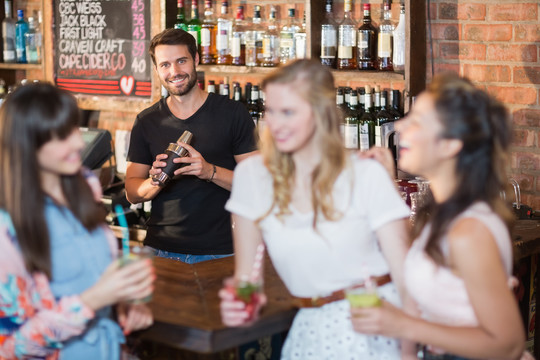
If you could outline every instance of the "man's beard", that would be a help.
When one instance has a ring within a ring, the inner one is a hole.
[[[174,85],[167,82],[166,83],[165,87],[170,95],[181,96],[185,95],[190,92],[193,87],[197,84],[197,75],[194,67],[192,72],[188,75],[188,79],[189,79],[188,83],[184,86],[180,88],[175,87]]]

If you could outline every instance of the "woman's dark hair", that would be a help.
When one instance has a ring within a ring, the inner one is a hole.
[[[443,128],[440,138],[462,140],[462,148],[457,155],[456,173],[457,177],[456,191],[448,200],[435,206],[433,202],[417,213],[423,215],[414,228],[416,238],[428,221],[431,225],[426,251],[438,264],[445,264],[440,245],[440,240],[447,231],[450,224],[456,217],[475,202],[484,201],[509,225],[512,218],[509,208],[499,195],[507,186],[506,165],[507,153],[511,140],[511,128],[505,107],[485,92],[477,88],[468,80],[453,74],[444,74],[435,77],[426,91],[432,97],[439,120]]]
[[[16,232],[18,244],[20,248],[27,268],[31,272],[40,271],[51,277],[51,263],[49,233],[45,217],[45,203],[46,195],[40,184],[40,167],[37,156],[39,149],[46,143],[54,138],[65,139],[79,126],[80,112],[73,96],[49,84],[39,83],[20,87],[8,96],[0,109],[0,170],[2,174],[2,180],[0,184],[0,207],[9,213]],[[61,177],[61,185],[69,208],[77,219],[90,231],[103,223],[106,214],[104,207],[95,200],[92,192],[84,176],[79,172],[74,175]]]
[[[154,36],[151,41],[149,49],[149,53],[151,57],[153,64],[156,65],[155,54],[155,48],[159,45],[183,45],[187,46],[188,50],[194,61],[197,54],[197,45],[194,37],[190,34],[184,30],[178,29],[169,28],[164,30],[160,33]]]

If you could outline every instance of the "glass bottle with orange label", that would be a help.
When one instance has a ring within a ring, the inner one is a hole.
[[[212,6],[212,0],[205,0],[205,6],[204,17],[203,22],[201,26],[201,44],[200,48],[201,52],[201,63],[206,65],[211,64],[215,64],[217,56],[216,43],[216,37],[217,23],[214,14]]]

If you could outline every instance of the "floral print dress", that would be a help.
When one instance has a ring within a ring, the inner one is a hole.
[[[42,273],[29,273],[25,266],[16,238],[14,229],[9,215],[4,211],[0,209],[0,359],[14,359],[18,358],[33,359],[44,359],[49,360],[58,358],[58,351],[62,346],[61,342],[71,337],[81,334],[85,329],[87,324],[94,316],[94,312],[82,303],[79,296],[66,296],[56,301],[51,291],[47,277]]]

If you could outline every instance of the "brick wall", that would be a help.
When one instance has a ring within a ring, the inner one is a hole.
[[[432,0],[429,8],[433,43],[434,72],[453,71],[469,78],[495,96],[507,106],[512,116],[514,127],[514,132],[509,175],[519,182],[522,194],[522,202],[536,209],[540,208],[540,3],[536,0]],[[431,77],[431,64],[429,40],[428,39],[427,58],[427,72],[428,82]]]

